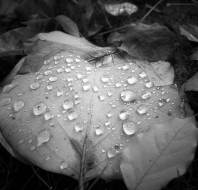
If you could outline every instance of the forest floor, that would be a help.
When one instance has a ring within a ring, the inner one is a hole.
[[[62,0],[0,0],[0,82],[4,79],[20,59],[26,55],[26,48],[29,39],[41,32],[48,32],[58,30],[77,36],[83,36],[95,44],[102,46],[111,46],[122,47],[131,55],[139,59],[145,59],[151,61],[156,61],[161,60],[170,61],[174,67],[176,77],[175,82],[180,86],[196,73],[198,72],[198,1],[194,0],[158,0],[153,1],[145,0],[127,0],[138,9],[131,10],[132,14],[118,12],[110,13],[105,5],[120,4],[126,1],[122,0],[98,0],[94,1],[90,0],[70,0],[66,1]],[[78,188],[77,181],[65,176],[48,172],[33,166],[28,166],[23,164],[12,157],[0,146],[0,190],[7,190],[73,190]],[[198,190],[198,150],[195,158],[185,175],[181,176],[170,182],[164,190]],[[120,180],[108,181],[100,180],[91,188],[94,190],[100,189],[109,190],[119,189],[120,190],[126,190],[124,183]],[[190,104],[196,113],[198,112],[198,93],[190,90],[187,94]]]

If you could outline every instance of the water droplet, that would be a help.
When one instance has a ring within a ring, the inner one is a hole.
[[[91,87],[91,85],[89,84],[85,85],[83,85],[82,89],[83,87],[83,91],[89,91],[89,90]]]
[[[4,98],[0,100],[0,106],[5,106],[11,103],[11,98]]]
[[[71,72],[71,69],[69,68],[65,68],[65,72],[67,73]]]
[[[107,127],[109,127],[111,123],[109,122],[111,121],[107,121],[107,123],[106,121],[104,125]]]
[[[103,60],[103,63],[101,64],[105,65],[113,63],[113,58],[110,54],[110,56],[105,56]]]
[[[59,97],[63,95],[64,93],[64,91],[62,90],[58,90],[56,93],[57,97]]]
[[[74,128],[75,132],[77,132],[78,133],[83,131],[83,126],[75,125]]]
[[[127,79],[127,83],[131,85],[135,84],[136,82],[137,84],[137,80],[138,81],[136,77],[131,77]]]
[[[76,74],[77,79],[82,79],[83,77],[83,75],[78,73],[77,76]]]
[[[40,87],[40,83],[36,82],[31,84],[30,83],[30,88],[31,90],[35,90],[39,88]]]
[[[102,78],[101,76],[101,81],[104,83],[108,83],[109,82],[109,78],[104,76]]]
[[[56,80],[59,79],[55,76],[51,76],[50,78],[49,76],[49,81],[52,82],[58,81]]]
[[[12,84],[5,85],[2,90],[3,93],[8,93],[9,92],[17,86],[17,84],[10,83]]]
[[[50,134],[48,130],[42,130],[44,131],[40,131],[37,137],[37,145],[38,147],[44,144],[45,143],[47,143],[50,139],[51,135],[50,137]]]
[[[120,83],[116,83],[115,86],[116,87],[118,88],[122,86],[122,84]]]
[[[71,121],[75,120],[76,118],[77,120],[78,114],[77,113],[73,111],[72,113],[71,111],[68,115],[68,119]]]
[[[129,69],[131,67],[128,65],[124,65],[123,67],[122,65],[122,70],[124,70],[124,71]]]
[[[62,170],[63,170],[68,168],[68,164],[64,161],[62,163],[61,161],[60,168]]]
[[[33,107],[33,113],[36,117],[37,116],[44,114],[46,112],[47,108],[46,104],[45,104],[41,102],[41,103],[38,104]]]
[[[126,102],[130,102],[135,100],[136,98],[136,94],[133,92],[129,90],[124,90],[126,91],[122,91],[120,95],[122,101]]]
[[[77,62],[78,62],[82,61],[78,58],[75,58],[76,63]]]
[[[138,110],[136,110],[139,115],[142,115],[147,113],[148,109],[145,105],[141,105],[136,109]]]
[[[93,86],[92,88],[94,92],[98,92],[99,90],[97,86]]]
[[[117,153],[116,153],[115,149],[111,148],[111,149],[107,151],[107,157],[110,159],[115,157]]]
[[[99,95],[98,98],[100,101],[104,101],[105,100],[105,96],[101,95]]]
[[[81,82],[86,83],[90,81],[86,78],[85,78],[81,80],[83,81]]]
[[[55,71],[57,71],[57,73],[61,73],[64,72],[64,68],[59,68]]]
[[[44,70],[44,75],[47,76],[53,73],[52,72],[51,70],[46,70],[45,72]]]
[[[74,61],[72,58],[68,57],[65,59],[67,63],[70,63]]]
[[[153,87],[153,83],[150,81],[146,83],[145,82],[145,87],[148,88],[152,88]]]
[[[47,121],[53,118],[54,116],[50,113],[48,112],[44,114],[44,119]]]
[[[65,100],[62,106],[64,110],[68,110],[73,108],[74,106],[73,102],[68,100]]]
[[[112,92],[107,92],[107,94],[110,98],[112,96]]]
[[[91,67],[85,67],[86,71],[91,71],[92,70]]]
[[[96,136],[100,136],[104,133],[102,129],[100,128],[96,128],[95,131]]]
[[[136,126],[134,122],[127,122],[123,123],[122,127],[123,131],[126,135],[134,135],[137,131],[137,130]]]
[[[152,92],[147,92],[145,93],[140,97],[145,100],[150,98],[152,94],[150,93]]]
[[[48,90],[52,90],[53,88],[53,86],[51,85],[47,85],[46,88]]]
[[[146,78],[147,76],[148,75],[144,72],[140,72],[142,73],[139,73],[139,77],[142,78]]]
[[[23,101],[17,101],[16,102],[15,101],[13,105],[13,109],[15,112],[19,112],[24,106],[25,105]]]
[[[128,119],[129,115],[129,112],[127,111],[121,111],[119,114],[119,118],[120,120],[124,120]]]
[[[107,113],[107,117],[110,118],[112,117],[112,113]]]

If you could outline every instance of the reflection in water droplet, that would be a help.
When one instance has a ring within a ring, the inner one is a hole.
[[[122,91],[120,95],[122,101],[126,102],[130,102],[135,100],[136,98],[136,94],[133,92],[129,90],[124,90],[126,91]]]
[[[64,91],[62,90],[58,90],[56,93],[57,97],[59,97],[63,95],[64,93]]]
[[[142,115],[147,113],[148,109],[145,105],[141,105],[136,109],[138,110],[136,110],[139,115]]]
[[[120,120],[124,120],[128,119],[129,115],[129,112],[127,111],[121,111],[119,114],[119,118]]]
[[[62,170],[67,169],[68,168],[68,164],[67,163],[63,161],[62,163],[61,161],[60,168]]]
[[[9,92],[17,86],[17,84],[12,84],[14,83],[6,85],[5,85],[2,90],[3,93],[8,93]]]
[[[93,86],[92,88],[94,92],[98,92],[99,90],[97,86]]]
[[[62,105],[63,109],[66,110],[72,109],[74,106],[73,102],[68,100],[65,100],[63,104]]]
[[[127,79],[127,83],[131,85],[135,84],[136,82],[137,84],[137,78],[133,77],[131,77]]]
[[[33,107],[33,113],[36,117],[37,116],[44,114],[46,112],[47,108],[46,104],[45,104],[41,102],[41,103],[38,104]]]
[[[83,87],[83,91],[89,91],[89,90],[91,87],[91,85],[89,84],[85,85],[83,85],[82,89]]]
[[[145,87],[148,88],[152,88],[153,87],[153,83],[150,81],[146,83],[145,82]]]
[[[147,92],[145,93],[140,97],[145,100],[150,98],[152,94],[150,93],[152,92]]]
[[[68,57],[65,59],[67,63],[70,63],[74,61],[72,58]]]
[[[44,144],[45,143],[47,143],[50,139],[51,135],[50,137],[50,134],[48,130],[43,130],[42,132],[41,130],[37,137],[37,145],[38,147]]]
[[[81,132],[83,131],[83,126],[75,125],[74,128],[75,132],[78,132],[76,133]]]
[[[96,128],[95,131],[96,136],[100,136],[104,133],[102,129],[100,128]]]
[[[146,76],[148,75],[144,72],[140,72],[142,73],[139,73],[139,77],[142,78],[148,77]]]
[[[54,116],[50,113],[48,112],[44,114],[44,119],[47,121],[53,118]]]
[[[0,106],[5,106],[11,103],[11,98],[4,98],[0,100]]]
[[[129,69],[131,67],[128,65],[124,65],[123,67],[122,65],[122,70],[124,70],[124,71]]]
[[[115,149],[112,148],[108,150],[107,153],[107,157],[110,159],[115,157],[117,153],[116,153]]]
[[[101,81],[104,83],[108,83],[109,82],[109,78],[104,76],[102,78],[101,76]]]
[[[23,101],[17,101],[16,102],[15,101],[13,105],[13,109],[15,112],[19,112],[24,106],[25,105]]]
[[[123,123],[122,127],[123,131],[126,135],[134,135],[137,131],[137,130],[136,126],[134,122],[127,122]]]
[[[122,84],[120,83],[116,83],[115,86],[116,87],[118,88],[122,86]]]
[[[55,76],[51,76],[50,78],[49,76],[49,81],[52,82],[58,81],[56,80],[59,79]]]
[[[75,112],[70,112],[68,115],[68,119],[71,121],[75,120],[76,118],[77,120],[78,114]]]
[[[99,95],[98,98],[100,101],[104,101],[105,100],[105,96],[101,95]]]
[[[40,83],[36,82],[31,84],[30,83],[30,88],[31,90],[35,90],[39,88],[40,87]]]
[[[52,90],[53,88],[53,86],[51,85],[47,85],[46,88],[48,90]]]

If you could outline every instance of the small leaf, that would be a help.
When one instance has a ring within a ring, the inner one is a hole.
[[[138,8],[136,5],[128,2],[124,2],[124,3],[107,4],[104,5],[106,12],[114,16],[124,15],[125,14],[130,15],[136,12],[137,12]]]
[[[150,189],[154,190],[158,190],[168,183],[172,179],[179,175],[183,175],[189,162],[192,161],[198,135],[198,132],[195,125],[195,121],[191,118],[187,118],[183,119],[176,118],[171,121],[165,123],[159,124],[154,124],[148,132],[142,135],[131,141],[131,144],[124,150],[123,155],[123,159],[120,166],[123,177],[125,182],[127,186],[130,190],[146,190]]]
[[[194,25],[190,25],[190,24],[188,25],[183,25],[179,27],[181,35],[185,36],[188,40],[195,42],[198,42],[198,26]]]
[[[65,32],[74,36],[75,36],[79,37],[80,35],[80,31],[79,33],[78,27],[74,21],[73,21],[68,17],[64,15],[58,15],[56,18],[57,21],[62,27]]]
[[[187,91],[198,91],[198,73],[197,73],[187,81],[184,85],[184,90]]]

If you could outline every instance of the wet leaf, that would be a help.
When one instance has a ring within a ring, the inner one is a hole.
[[[189,162],[193,159],[193,154],[195,147],[198,135],[194,120],[190,118],[180,119],[176,118],[171,121],[165,123],[152,125],[150,131],[149,131],[136,139],[125,149],[123,155],[123,159],[121,163],[121,171],[126,184],[129,190],[146,190],[148,189],[157,190],[161,188],[165,185],[173,178],[183,175]]]
[[[75,36],[79,37],[80,35],[80,31],[79,33],[78,27],[74,21],[73,21],[68,17],[64,15],[58,15],[56,18],[56,20],[62,27],[64,31],[65,32],[74,36]]]

